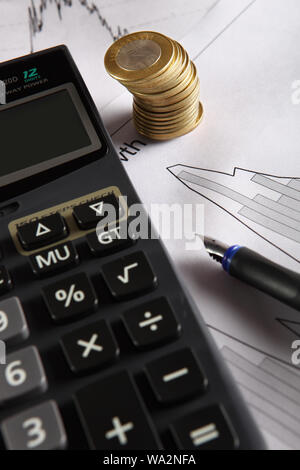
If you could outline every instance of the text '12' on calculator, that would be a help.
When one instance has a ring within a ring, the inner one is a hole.
[[[122,450],[171,449],[263,449],[263,442],[195,306],[179,281],[162,244],[158,238],[141,239],[134,234],[123,238],[121,231],[128,227],[128,207],[140,201],[119,160],[88,91],[66,47],[60,46],[0,64],[0,80],[6,84],[6,103],[0,105],[0,249],[0,345],[6,356],[0,365],[0,449],[75,449]]]

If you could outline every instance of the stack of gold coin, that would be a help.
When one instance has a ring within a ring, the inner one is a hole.
[[[135,126],[140,133],[155,140],[165,140],[180,136],[193,130],[199,123],[203,114],[203,109],[199,99],[200,85],[195,66],[182,46],[177,42],[159,33],[146,31],[129,34],[116,41],[108,50],[105,56],[105,66],[108,73],[128,89],[133,95],[133,117]]]

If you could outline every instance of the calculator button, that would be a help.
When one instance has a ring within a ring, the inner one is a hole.
[[[168,355],[155,360],[146,365],[146,374],[158,402],[163,403],[169,403],[188,398],[190,396],[203,392],[207,384],[207,381],[194,355],[191,350],[186,348],[172,353]]]
[[[8,450],[55,450],[64,449],[67,443],[67,439],[65,430],[58,407],[54,401],[48,401],[20,413],[5,420],[2,424],[1,429],[6,448]]]
[[[18,235],[20,242],[22,246],[25,250],[32,250],[55,242],[66,237],[68,234],[68,229],[65,222],[64,218],[58,213],[54,214],[26,224],[18,227]]]
[[[122,215],[122,208],[119,203],[119,199],[114,195],[110,194],[94,200],[90,202],[78,205],[79,206],[74,207],[73,212],[74,217],[79,227],[84,230],[89,229],[96,227],[99,222],[108,216],[108,223],[119,219]]]
[[[8,291],[12,289],[12,281],[9,273],[6,267],[4,266],[0,266],[0,295],[7,293]]]
[[[41,277],[50,275],[71,268],[77,264],[79,260],[78,254],[74,246],[71,242],[67,242],[56,246],[52,248],[43,250],[36,254],[30,256],[30,262],[34,273],[37,277]]]
[[[16,296],[11,298],[7,299],[0,302],[0,340],[5,342],[8,347],[20,341],[24,340],[29,336],[29,332],[28,327],[22,306],[20,300]]]
[[[134,240],[128,236],[126,238],[122,238],[122,233],[119,226],[111,228],[106,228],[100,231],[94,232],[87,235],[87,241],[90,249],[92,253],[96,256],[106,256],[106,255],[126,248],[134,243]]]
[[[90,447],[97,450],[121,450],[158,449],[158,443],[151,426],[145,413],[146,413],[136,389],[132,381],[127,372],[120,372],[118,374],[108,377],[88,386],[81,390],[76,394],[75,403],[89,443]]]
[[[157,278],[152,269],[146,257],[143,252],[136,252],[112,262],[104,265],[102,269],[104,278],[113,297],[117,299],[121,299],[135,295],[154,288],[157,284]]]
[[[214,405],[207,408],[194,412],[187,416],[176,421],[171,427],[171,431],[178,448],[182,449],[201,450],[232,450],[238,447],[239,441],[237,436],[223,408],[217,405]]]
[[[64,336],[61,341],[63,350],[71,370],[75,373],[81,373],[93,369],[102,367],[116,359],[119,353],[119,348],[109,328],[104,320],[102,320],[97,322],[84,326]]]
[[[43,290],[43,296],[49,312],[53,320],[57,322],[67,321],[74,317],[86,314],[95,309],[98,303],[98,300],[94,291],[93,287],[85,273],[79,273],[47,286]]]
[[[47,381],[42,363],[36,347],[30,346],[8,355],[6,359],[6,365],[0,367],[0,404],[2,405],[9,401],[13,400],[45,391],[47,387]]]
[[[135,347],[141,349],[147,347],[154,347],[162,343],[170,341],[178,337],[181,330],[181,326],[178,322],[169,303],[166,298],[160,298],[155,300],[145,303],[136,307],[132,308],[123,314],[123,321],[127,331]]]

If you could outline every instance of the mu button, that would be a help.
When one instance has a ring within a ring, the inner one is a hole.
[[[66,237],[68,234],[68,229],[65,222],[64,218],[58,213],[51,215],[18,227],[18,234],[19,240],[23,248],[28,251],[36,249],[40,247],[48,245]]]
[[[128,297],[134,296],[154,288],[157,284],[157,278],[152,269],[144,253],[142,252],[136,252],[104,265],[102,269],[104,278],[113,297],[119,300]]]
[[[77,264],[79,259],[78,254],[75,248],[71,242],[66,242],[66,243],[58,245],[52,248],[43,250],[36,254],[30,256],[30,261],[32,269],[35,275],[39,277],[47,276],[55,273],[59,271],[67,270]]]

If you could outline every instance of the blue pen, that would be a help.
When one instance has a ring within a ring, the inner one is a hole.
[[[285,268],[277,264],[249,249],[238,245],[228,246],[212,238],[204,237],[204,244],[207,251],[212,258],[221,263],[225,271],[232,276],[250,285],[295,309],[300,311],[300,274]]]

